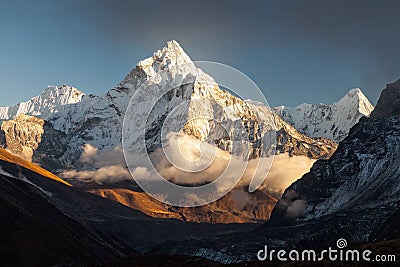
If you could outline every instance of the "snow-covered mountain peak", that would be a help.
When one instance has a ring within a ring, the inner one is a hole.
[[[59,86],[50,85],[41,94],[26,101],[9,107],[0,107],[0,120],[7,120],[16,118],[19,115],[23,113],[39,117],[43,119],[47,119],[54,114],[59,112],[64,105],[73,104],[80,102],[85,94],[73,87],[65,85]]]
[[[184,51],[180,45],[174,40],[166,42],[168,43],[161,49],[154,52],[153,56],[143,60],[138,63],[137,67],[143,70],[148,76],[152,77],[156,75],[156,74],[165,70],[169,70],[170,71],[175,68],[187,65],[190,65],[190,67],[194,67],[193,63],[189,57]]]
[[[185,52],[178,42],[174,40],[170,41],[168,41],[166,45],[161,49],[155,52],[153,56],[153,59],[157,61],[169,61],[172,63],[179,64],[190,63],[192,62],[188,55]]]
[[[365,96],[362,92],[360,88],[352,88],[347,94],[347,96],[351,97],[356,96],[362,96],[366,97]]]
[[[66,104],[72,104],[80,102],[82,98],[85,94],[77,89],[77,88],[63,84],[62,86],[49,85],[38,97],[52,99],[58,99],[59,104],[65,105]]]
[[[325,137],[336,141],[340,141],[345,137],[346,137],[351,127],[353,127],[359,120],[363,116],[369,116],[374,108],[373,106],[359,88],[353,88],[343,97],[337,102],[331,105],[321,104],[311,104],[303,103],[294,108],[282,106],[274,108],[274,112],[301,132],[313,137]]]
[[[315,140],[299,133],[271,112],[270,108],[261,104],[240,99],[221,89],[212,77],[205,73],[194,64],[176,41],[171,41],[150,57],[139,62],[123,81],[101,96],[89,96],[69,101],[62,101],[63,104],[78,103],[60,106],[58,100],[78,92],[72,88],[51,86],[40,95],[26,104],[13,107],[13,114],[25,113],[47,120],[50,133],[57,131],[59,139],[54,139],[55,135],[46,137],[41,152],[46,155],[54,155],[54,146],[62,144],[55,157],[51,156],[55,166],[73,166],[81,153],[81,146],[89,144],[101,150],[111,150],[121,145],[122,129],[127,109],[132,98],[135,102],[134,109],[127,113],[133,116],[127,119],[138,125],[147,125],[149,133],[154,133],[146,139],[150,151],[157,148],[161,141],[161,127],[166,126],[166,131],[177,132],[181,130],[201,140],[213,140],[218,147],[244,159],[266,156],[273,152],[270,146],[264,145],[277,129],[279,141],[277,150],[282,153],[288,152],[292,155],[305,155],[315,159],[330,156],[336,146],[327,140]],[[253,142],[250,152],[245,141],[233,148],[231,140],[237,140],[235,128],[241,129],[241,134]],[[137,131],[132,134],[134,147],[130,150],[142,153],[143,148],[138,140],[143,137],[141,131]],[[214,122],[222,122],[228,128],[216,127]],[[152,108],[150,114],[145,113],[148,106]],[[166,122],[166,114],[171,114]],[[14,115],[4,119],[14,119]]]
[[[374,108],[367,98],[363,93],[360,88],[353,88],[341,99],[337,102],[338,103],[333,104],[343,109],[347,109],[349,108],[354,109],[358,109],[359,112],[365,116],[369,116],[372,111]]]
[[[173,80],[175,84],[181,83],[183,77],[190,73],[194,76],[198,76],[198,70],[190,58],[176,41],[172,40],[167,42],[165,46],[153,53],[153,56],[140,61],[137,64],[124,79],[123,81],[111,90],[112,91],[124,92],[131,96],[136,90],[139,87],[146,81],[151,81],[155,84],[159,84],[163,80]],[[160,77],[163,75],[169,77]]]

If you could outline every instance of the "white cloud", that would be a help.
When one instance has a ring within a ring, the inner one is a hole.
[[[77,179],[88,182],[93,181],[100,184],[105,183],[113,183],[128,179],[131,179],[131,175],[125,166],[124,156],[121,147],[118,146],[111,150],[101,150],[89,144],[85,144],[83,147],[83,151],[78,161],[81,165],[82,170],[71,170],[65,171],[60,175],[64,178],[69,179]]]
[[[188,135],[179,134],[179,135],[170,135],[164,147],[164,150],[160,148],[150,155],[155,168],[161,176],[170,181],[178,184],[191,185],[202,184],[212,182],[222,175],[225,177],[224,182],[218,182],[219,189],[223,190],[225,186],[229,186],[234,179],[241,175],[242,177],[237,186],[240,187],[248,186],[252,179],[263,179],[264,181],[262,188],[279,192],[280,193],[296,180],[301,177],[304,173],[308,172],[315,161],[304,156],[290,156],[286,153],[275,156],[271,165],[272,158],[264,158],[251,160],[247,162],[240,159],[232,155],[228,152],[217,148],[210,144],[202,143],[197,139]],[[152,171],[142,166],[138,166],[132,173],[135,179],[152,179]],[[171,164],[170,160],[175,163]]]
[[[63,172],[62,176],[67,179],[76,178],[80,180],[89,182],[90,181],[94,181],[101,184],[105,182],[109,183],[122,181],[131,177],[129,171],[125,168],[121,166],[117,165],[108,166],[102,167],[96,170],[88,171],[81,171],[71,170]]]
[[[275,155],[270,169],[272,158],[264,158],[251,160],[247,162],[232,155],[228,152],[217,148],[213,145],[202,142],[192,136],[183,134],[173,134],[168,136],[167,141],[163,147],[156,150],[150,157],[156,169],[162,177],[172,182],[185,185],[192,185],[208,183],[223,175],[225,179],[217,184],[220,191],[231,186],[233,180],[242,177],[236,187],[247,187],[252,179],[262,179],[265,181],[260,188],[281,193],[293,182],[307,172],[315,161],[304,156],[295,156],[291,157],[287,154]],[[94,181],[100,183],[111,183],[133,178],[144,180],[150,180],[155,179],[154,170],[139,165],[132,169],[132,176],[127,169],[122,150],[118,145],[114,150],[102,151],[89,144],[85,144],[79,161],[83,166],[82,170],[72,170],[63,172],[62,177],[71,179],[76,178],[83,181]],[[141,162],[141,156],[137,156],[137,161]]]
[[[118,146],[111,150],[100,150],[96,147],[86,143],[83,147],[83,151],[79,159],[79,162],[85,165],[97,167],[101,167],[113,165],[124,165],[125,163],[122,148]]]

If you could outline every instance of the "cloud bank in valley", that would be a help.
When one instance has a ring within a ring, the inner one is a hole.
[[[92,181],[96,182],[100,184],[107,183],[113,183],[128,179],[130,178],[130,174],[127,169],[119,165],[111,165],[109,166],[102,167],[96,170],[90,170],[82,171],[72,170],[66,171],[62,173],[62,177],[69,179],[76,178],[80,180],[88,182]]]
[[[78,165],[80,166],[81,170],[71,170],[65,171],[60,175],[64,178],[69,179],[78,179],[87,182],[96,182],[100,184],[105,183],[115,183],[124,180],[131,179],[131,175],[125,166],[124,156],[120,146],[115,147],[113,150],[101,150],[89,144],[85,144],[83,147],[83,151],[78,161]]]
[[[100,150],[96,147],[86,143],[83,147],[83,151],[79,159],[79,163],[86,165],[97,167],[102,167],[112,165],[124,165],[125,162],[122,149],[120,146],[116,146],[113,150]]]
[[[302,156],[290,156],[286,153],[267,158],[259,158],[248,161],[244,161],[232,155],[228,152],[215,147],[214,145],[203,142],[189,135],[179,134],[181,135],[170,135],[163,147],[158,149],[149,156],[155,168],[138,164],[131,168],[131,174],[127,169],[122,150],[119,146],[112,150],[100,150],[92,145],[86,144],[78,162],[81,166],[82,170],[70,170],[62,173],[62,177],[70,179],[75,178],[86,182],[111,183],[132,179],[132,175],[136,179],[150,181],[155,180],[154,168],[164,178],[174,183],[187,186],[199,185],[212,182],[223,174],[224,180],[217,183],[218,190],[222,190],[231,185],[234,180],[241,176],[241,180],[237,183],[236,188],[247,188],[252,179],[264,179],[261,190],[268,190],[280,193],[286,188],[310,169],[315,160]],[[139,154],[136,162],[141,162]]]
[[[290,157],[287,153],[265,158],[258,158],[247,161],[238,158],[226,151],[217,148],[213,145],[202,142],[195,138],[189,135],[180,134],[178,135],[170,135],[163,149],[160,148],[150,155],[154,167],[162,177],[174,183],[182,185],[198,185],[212,182],[222,176],[224,177],[223,181],[217,183],[218,189],[223,190],[241,175],[241,178],[236,187],[248,187],[252,179],[262,179],[264,182],[261,188],[281,193],[286,188],[294,181],[301,177],[305,173],[309,171],[315,160],[309,158],[304,156],[296,156]],[[135,168],[131,168],[132,174],[136,179],[145,180],[151,180],[155,179],[153,169],[143,166],[138,166]]]

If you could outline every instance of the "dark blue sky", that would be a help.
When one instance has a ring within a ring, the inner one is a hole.
[[[87,93],[101,94],[120,81],[139,60],[151,56],[154,51],[162,47],[168,39],[176,39],[193,60],[212,60],[230,65],[242,71],[255,81],[264,92],[271,106],[283,104],[293,106],[302,102],[317,103],[330,103],[337,100],[353,87],[360,87],[374,104],[382,88],[388,83],[400,78],[400,1],[308,1],[192,1],[94,1],[36,1],[1,1],[0,6],[0,86],[2,94],[0,105],[10,105],[37,95],[49,84],[67,84],[75,86]]]

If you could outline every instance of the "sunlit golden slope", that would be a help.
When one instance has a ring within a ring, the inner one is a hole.
[[[111,199],[131,208],[141,211],[146,214],[152,217],[161,218],[170,218],[181,219],[180,215],[169,211],[166,205],[152,198],[143,192],[136,192],[126,189],[95,189],[88,192],[94,193],[103,197]]]
[[[63,180],[54,174],[34,164],[23,159],[8,152],[4,149],[0,148],[0,160],[3,160],[12,163],[14,163],[25,168],[40,174],[41,175],[48,178],[64,184],[68,186],[72,185],[68,183]]]
[[[117,188],[110,188],[106,189],[93,189],[88,191],[90,192],[118,202],[133,209],[140,211],[152,217],[159,218],[172,218],[190,222],[221,223],[253,223],[267,220],[268,219],[275,204],[278,199],[266,192],[259,191],[247,197],[250,199],[242,199],[235,194],[230,193],[224,197],[210,204],[201,207],[191,208],[185,208],[173,207],[163,203],[151,197],[144,192],[138,192],[127,189]],[[244,192],[238,195],[243,198],[247,198]]]

